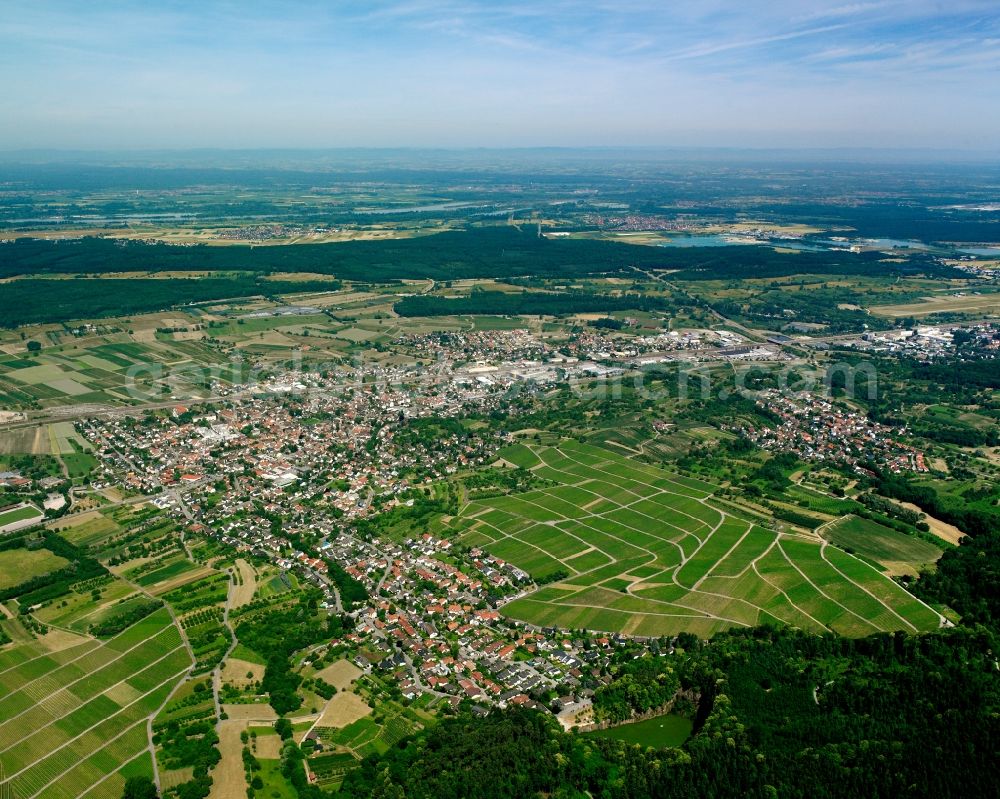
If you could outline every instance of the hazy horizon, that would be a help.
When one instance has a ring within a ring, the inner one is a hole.
[[[0,25],[0,75],[6,88],[6,110],[0,126],[0,150],[121,150],[401,148],[576,148],[901,149],[992,152],[1000,136],[1000,6],[983,0],[839,2],[705,2],[667,7],[657,2],[496,4],[464,0],[405,0],[365,4],[302,2],[248,4],[178,0],[157,4],[12,0]]]
[[[774,167],[807,170],[843,169],[848,170],[887,169],[984,170],[992,175],[1000,166],[1000,145],[990,150],[927,148],[858,148],[618,147],[413,147],[269,148],[59,149],[55,148],[0,149],[0,179],[25,178],[32,170],[183,171],[306,173],[379,172],[383,170],[446,172],[507,173],[532,169],[544,174],[565,170],[604,173],[643,169],[651,171],[753,169]]]

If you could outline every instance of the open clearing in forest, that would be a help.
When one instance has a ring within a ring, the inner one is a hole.
[[[912,503],[901,502],[901,505],[909,509],[923,514],[923,520],[928,524],[930,532],[942,540],[953,545],[958,545],[965,534],[954,525],[947,523],[927,514],[918,506]]]
[[[0,650],[0,774],[0,794],[22,798],[103,795],[104,780],[121,795],[121,779],[109,777],[148,751],[146,720],[154,715],[192,665],[191,658],[166,610],[158,610],[107,641],[80,638],[79,644],[51,652],[36,641]]]
[[[555,484],[546,488],[470,502],[451,523],[466,544],[479,547],[550,584],[501,608],[506,615],[540,626],[622,632],[642,636],[672,635],[684,631],[707,637],[722,629],[772,623],[857,636],[888,630],[922,631],[938,628],[942,617],[871,566],[814,536],[779,533],[730,516],[705,502],[716,487],[700,480],[673,474],[595,446],[569,441],[554,447],[516,445],[501,452],[501,457]]]

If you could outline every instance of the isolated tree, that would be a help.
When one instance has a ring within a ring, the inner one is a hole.
[[[37,352],[41,350],[42,346],[38,341],[30,340],[26,342],[26,347],[29,352]]]
[[[293,731],[291,722],[286,718],[280,718],[273,724],[276,731],[283,741],[291,738]]]

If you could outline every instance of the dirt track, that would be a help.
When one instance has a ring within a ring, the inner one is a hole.
[[[263,703],[257,703],[255,704],[225,704],[221,707],[226,713],[230,720],[241,721],[252,721],[267,724],[273,723],[278,717],[274,710],[269,704]]]
[[[236,567],[239,573],[241,580],[240,584],[235,584],[231,595],[230,606],[232,610],[246,605],[251,602],[256,591],[257,586],[256,573],[252,565],[242,559],[236,560]]]
[[[212,772],[213,782],[208,799],[245,799],[247,789],[242,758],[242,743],[239,735],[246,726],[245,721],[233,720],[225,720],[220,723],[218,748],[221,755],[221,760]]]

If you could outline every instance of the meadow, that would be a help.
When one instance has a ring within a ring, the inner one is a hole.
[[[934,563],[942,556],[942,550],[926,540],[899,532],[870,519],[850,515],[823,528],[821,535],[832,543],[867,560],[874,561],[893,573],[907,573],[916,574],[923,569],[933,568]]]
[[[558,485],[531,491],[469,502],[451,524],[465,544],[480,547],[530,573],[536,582],[547,583],[539,590],[502,607],[506,615],[535,625],[620,632],[642,636],[674,635],[685,630],[705,637],[724,629],[769,623],[857,637],[887,630],[925,631],[940,627],[941,616],[871,566],[815,535],[778,532],[735,517],[706,502],[717,488],[707,482],[670,473],[589,444],[567,441],[555,446],[514,445],[500,454],[506,460]]]
[[[938,313],[966,313],[982,316],[994,316],[1000,313],[1000,293],[987,291],[958,291],[952,290],[945,292],[935,290],[913,302],[880,306],[872,309],[873,313],[881,316],[904,317],[921,317]]]
[[[692,729],[692,721],[684,717],[672,714],[665,714],[640,721],[584,733],[587,737],[616,739],[631,744],[655,748],[678,747],[690,736]]]
[[[47,574],[67,566],[69,561],[44,549],[31,550],[19,548],[5,551],[0,556],[0,588],[9,588],[41,575]]]

